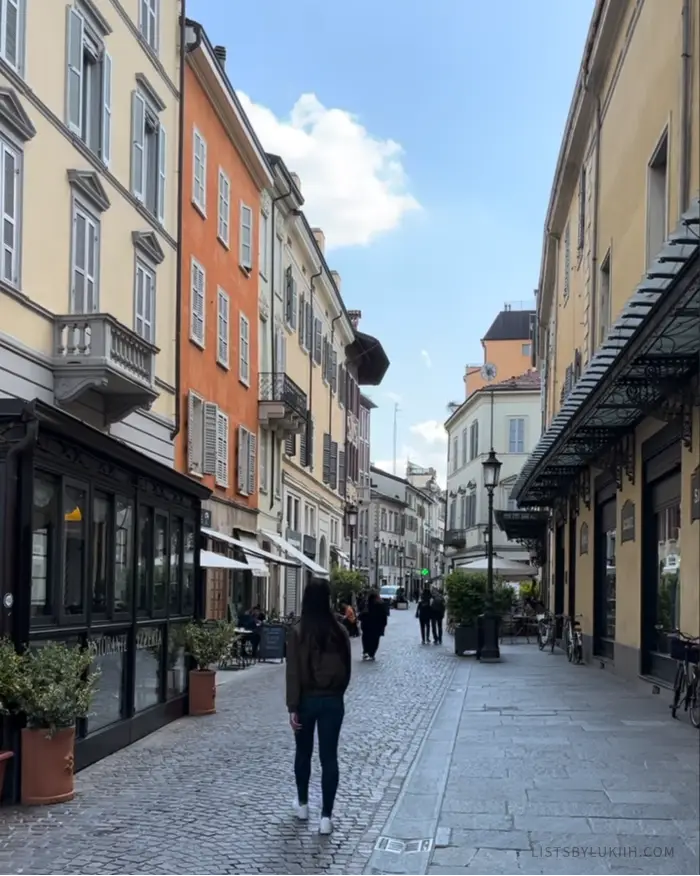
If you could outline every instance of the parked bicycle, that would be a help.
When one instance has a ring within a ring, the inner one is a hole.
[[[700,661],[700,638],[688,636],[678,629],[664,631],[661,626],[655,627],[669,636],[671,657],[677,661],[677,669],[674,684],[673,702],[670,706],[672,717],[676,719],[678,709],[682,706],[689,715],[693,727],[700,728],[700,669],[698,665]]]
[[[565,617],[565,627],[564,631],[567,657],[569,661],[579,665],[583,662],[583,646],[581,626],[577,618],[583,618],[582,614]]]
[[[556,638],[556,617],[546,610],[544,613],[537,615],[538,628],[537,635],[538,646],[541,651],[549,646],[553,654]]]

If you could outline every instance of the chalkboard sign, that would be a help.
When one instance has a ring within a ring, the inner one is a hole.
[[[284,661],[285,652],[287,628],[284,624],[264,624],[259,628],[260,636],[260,644],[258,654],[259,659],[263,661],[272,660]]]

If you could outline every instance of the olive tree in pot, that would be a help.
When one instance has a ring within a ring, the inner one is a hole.
[[[74,760],[75,726],[77,720],[88,716],[99,673],[92,669],[93,655],[84,648],[51,641],[26,651],[21,658],[21,673],[19,706],[26,718],[26,726],[22,731],[21,800],[24,805],[50,804],[68,801],[74,797]]]
[[[10,716],[18,714],[20,710],[20,704],[19,700],[21,687],[21,657],[17,652],[13,643],[8,638],[2,638],[0,642],[0,715]],[[8,763],[13,757],[13,751],[0,750],[0,797],[3,791],[6,770]]]
[[[445,578],[446,605],[448,628],[454,632],[455,653],[460,656],[466,652],[477,652],[479,644],[479,635],[478,618],[485,611],[487,582],[485,574],[456,569]]]
[[[227,654],[235,638],[234,625],[224,621],[202,623],[196,621],[188,625],[185,631],[185,643],[186,651],[196,663],[196,668],[189,672],[189,714],[195,716],[211,714],[216,711],[216,671],[210,667],[220,662]]]

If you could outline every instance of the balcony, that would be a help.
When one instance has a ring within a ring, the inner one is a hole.
[[[57,315],[54,319],[54,345],[53,356],[54,392],[56,403],[68,410],[74,405],[87,404],[95,408],[94,400],[97,395],[104,417],[105,426],[119,421],[137,409],[150,407],[159,394],[155,386],[155,363],[158,349],[108,314]]]
[[[285,373],[276,373],[264,372],[259,374],[259,422],[264,426],[272,430],[287,433],[301,433],[306,426],[307,414],[307,396]]]
[[[458,549],[464,549],[466,546],[467,536],[466,529],[448,529],[445,534],[445,542],[444,540],[445,547],[452,547]]]

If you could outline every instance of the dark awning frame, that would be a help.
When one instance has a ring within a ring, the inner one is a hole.
[[[355,340],[346,349],[346,355],[351,364],[356,366],[358,373],[358,383],[362,386],[376,386],[380,385],[390,365],[390,361],[380,341],[368,334],[355,330]]]
[[[625,306],[600,349],[594,356],[523,468],[511,494],[521,507],[550,506],[560,497],[568,493],[579,471],[620,442],[642,419],[664,407],[668,416],[684,418],[684,437],[690,441],[690,410],[697,401],[693,378],[697,374],[700,352],[700,204],[697,199],[667,241],[645,278]]]

